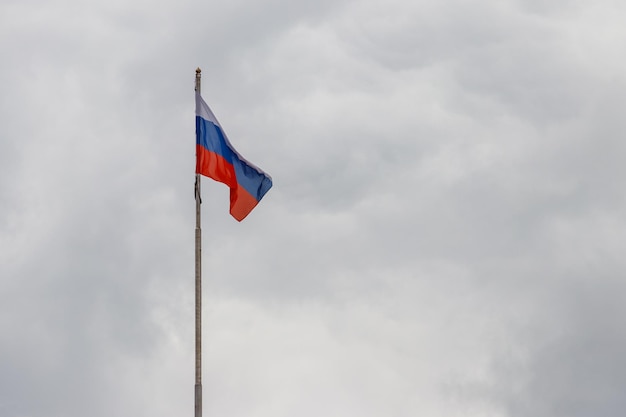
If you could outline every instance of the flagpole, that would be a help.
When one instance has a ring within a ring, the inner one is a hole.
[[[196,173],[195,184],[196,217],[195,238],[195,388],[194,403],[195,417],[202,417],[202,384],[201,351],[202,347],[201,340],[201,303],[202,299],[201,278],[201,212],[200,207],[201,203],[200,188],[200,174]],[[195,91],[199,94],[201,91],[201,68],[196,68]]]

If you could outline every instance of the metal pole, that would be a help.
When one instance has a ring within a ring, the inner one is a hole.
[[[201,212],[200,207],[201,203],[200,188],[200,174],[196,173],[195,186],[196,216],[195,239],[195,393],[194,397],[195,409],[195,417],[202,417],[202,386],[201,351],[202,347],[201,340],[201,304],[202,300],[201,277]],[[201,68],[196,68],[195,91],[201,93]]]

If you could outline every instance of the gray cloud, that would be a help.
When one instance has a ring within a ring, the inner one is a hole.
[[[4,88],[0,101],[0,412],[5,416],[168,415],[193,411],[193,77],[196,66],[203,68],[203,93],[240,152],[273,175],[275,186],[242,224],[228,218],[228,190],[222,185],[203,180],[205,413],[234,415],[441,416],[461,415],[536,416],[616,415],[623,404],[621,290],[623,228],[622,141],[623,61],[619,54],[623,11],[605,2],[546,5],[535,2],[418,3],[391,1],[229,3],[225,4],[114,2],[85,4],[68,1],[0,5],[0,42],[6,57],[0,67]]]

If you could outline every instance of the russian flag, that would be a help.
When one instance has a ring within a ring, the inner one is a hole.
[[[196,91],[196,173],[209,177],[230,187],[230,214],[238,221],[242,221],[253,209],[272,186],[272,180],[269,175],[245,159],[234,149],[216,118],[200,94]]]

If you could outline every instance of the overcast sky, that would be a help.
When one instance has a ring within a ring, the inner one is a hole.
[[[196,67],[202,68],[202,93],[239,152],[273,176],[274,186],[242,224],[228,215],[228,188],[203,179],[204,359],[204,415],[238,417],[458,417],[616,417],[626,411],[626,194],[626,57],[626,4],[616,0],[357,0],[200,2],[192,0],[0,0],[0,417],[156,417],[193,415],[194,355],[194,79]]]

